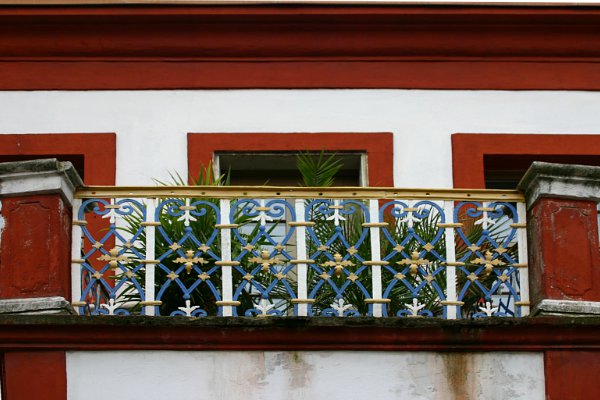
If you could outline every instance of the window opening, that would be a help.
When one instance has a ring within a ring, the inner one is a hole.
[[[534,161],[540,161],[554,163],[587,165],[594,166],[600,166],[600,155],[514,155],[508,154],[496,155],[484,154],[484,165],[485,187],[489,189],[516,189],[518,183],[527,170]]]
[[[222,152],[215,155],[214,163],[217,174],[229,173],[232,185],[246,186],[257,185],[280,186],[300,186],[302,181],[301,175],[296,166],[296,157],[298,153],[292,152],[268,153],[238,152]],[[336,177],[334,186],[366,186],[366,155],[361,153],[335,153],[336,158],[342,161],[343,165]],[[316,156],[321,153],[308,153]],[[325,153],[326,157],[334,153]]]

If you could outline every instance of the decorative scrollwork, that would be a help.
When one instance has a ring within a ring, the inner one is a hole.
[[[74,257],[73,263],[81,272],[74,304],[81,314],[104,315],[159,315],[193,317],[219,316],[278,317],[298,315],[305,316],[349,317],[362,316],[474,318],[521,316],[528,302],[526,288],[521,287],[521,278],[526,272],[525,236],[523,228],[524,204],[505,201],[466,201],[394,198],[390,200],[326,198],[286,200],[278,197],[257,199],[241,196],[234,200],[186,196],[143,200],[132,198],[93,198],[83,200],[77,211],[74,232],[79,232],[80,257]]]

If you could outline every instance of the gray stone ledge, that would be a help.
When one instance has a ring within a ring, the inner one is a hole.
[[[534,162],[522,178],[518,185],[518,189],[524,192],[527,202],[527,206],[530,207],[541,197],[549,197],[573,199],[600,201],[600,167],[568,164],[561,164],[541,162]]]
[[[0,315],[31,315],[46,314],[73,315],[75,313],[70,303],[64,297],[44,297],[40,298],[10,299],[0,299]]]
[[[577,317],[600,316],[600,302],[583,301],[563,300],[544,299],[532,308],[532,315],[543,315],[564,316]]]
[[[105,316],[51,315],[0,315],[0,326],[21,325],[51,326],[106,327],[124,328],[133,327],[154,329],[159,328],[185,329],[189,328],[208,329],[215,328],[252,330],[257,329],[297,329],[301,330],[317,328],[352,328],[367,329],[371,328],[388,329],[448,329],[461,331],[470,329],[528,327],[541,327],[566,326],[571,327],[584,326],[600,328],[600,316],[589,314],[582,317],[562,314],[560,315],[544,315],[533,317],[511,318],[506,317],[471,319],[448,320],[437,318],[401,318],[393,317],[385,318],[363,317],[340,318],[332,317],[281,317],[263,318],[241,317],[214,317],[194,318],[179,316]]]
[[[43,194],[60,193],[69,204],[72,202],[75,189],[83,186],[83,182],[76,170],[70,162],[60,162],[56,159],[41,159],[36,160],[0,163],[0,196],[38,195]]]

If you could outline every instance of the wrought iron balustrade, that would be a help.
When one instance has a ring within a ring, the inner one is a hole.
[[[475,318],[498,316],[524,316],[529,314],[525,209],[522,195],[514,191],[416,190],[368,188],[198,187],[154,187],[150,188],[92,187],[78,192],[74,203],[72,284],[73,304],[80,314],[216,316],[339,316]]]

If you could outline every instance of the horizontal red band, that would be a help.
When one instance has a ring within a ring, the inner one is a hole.
[[[556,317],[541,317],[522,319],[493,319],[482,321],[442,321],[435,319],[350,319],[346,321],[321,319],[293,319],[224,320],[220,318],[196,319],[129,317],[25,316],[0,316],[0,350],[12,349],[123,350],[367,350],[407,350],[542,351],[550,349],[600,349],[599,322],[597,318],[579,318],[576,324],[572,319]]]
[[[268,62],[261,63],[235,62],[68,62],[0,62],[0,90],[58,90],[62,89],[81,90],[157,89],[288,88],[366,88],[458,89],[537,90],[600,90],[600,63],[535,63],[485,62]]]
[[[515,7],[313,6],[285,6],[187,7],[178,6],[4,7],[0,12],[0,90],[61,89],[180,89],[221,88],[411,88],[434,89],[565,89],[600,90],[600,8]]]

